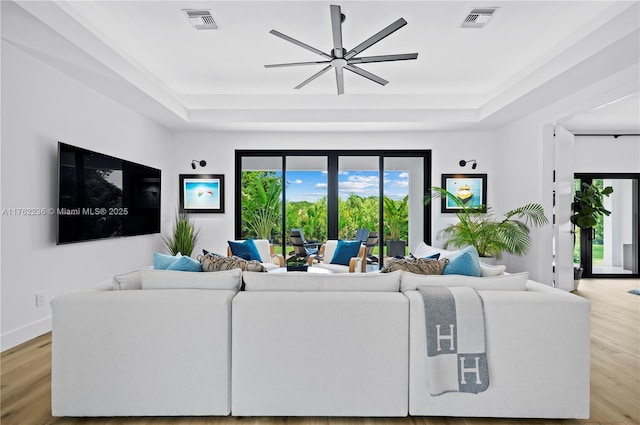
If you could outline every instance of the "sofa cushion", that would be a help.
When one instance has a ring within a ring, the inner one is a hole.
[[[400,288],[402,292],[415,290],[421,286],[468,286],[478,290],[494,290],[517,291],[525,291],[528,278],[528,272],[516,273],[490,277],[476,277],[460,275],[444,275],[440,276],[434,275],[420,275],[403,271]]]
[[[112,283],[112,290],[116,291],[119,290],[138,290],[142,289],[141,282],[141,270],[146,269],[153,269],[153,266],[148,266],[141,269],[137,269],[129,272],[116,275],[113,276]]]
[[[480,261],[481,275],[482,277],[497,276],[502,275],[505,273],[506,267],[505,265],[488,265],[481,262]]]
[[[457,250],[451,251],[441,248],[430,246],[423,241],[413,250],[412,255],[417,258],[426,258],[439,254],[439,258],[449,258],[455,255],[460,251]]]
[[[446,275],[451,274],[463,275],[480,277],[482,274],[478,252],[474,246],[468,246],[463,249],[457,254],[449,258],[449,262],[444,269],[442,274]]]
[[[243,278],[245,285],[245,291],[351,291],[374,292],[398,292],[402,271],[388,273],[359,273],[317,274],[301,272],[273,273],[244,273]]]
[[[427,275],[440,275],[448,262],[448,259],[439,260],[428,258],[418,258],[412,257],[414,258],[391,259],[393,260],[386,261],[384,267],[379,271],[382,273],[392,272],[398,270]]]
[[[157,253],[153,253],[153,265],[154,269],[163,270],[167,269],[170,265],[181,257],[181,253],[178,253],[174,256],[165,254]]]
[[[235,241],[228,241],[231,251],[233,255],[247,260],[257,260],[258,262],[262,262],[262,259],[255,243],[251,238],[241,242]]]
[[[202,268],[199,262],[195,260],[188,256],[182,256],[166,268],[166,270],[182,271],[189,272],[201,272]]]
[[[336,249],[330,262],[330,264],[336,264],[348,266],[350,261],[352,257],[357,257],[361,246],[361,241],[347,241],[339,240]]]
[[[233,270],[222,271],[214,273],[196,273],[168,270],[141,270],[141,286],[143,290],[148,289],[206,289],[239,290],[242,282],[242,271],[239,269],[231,269]]]

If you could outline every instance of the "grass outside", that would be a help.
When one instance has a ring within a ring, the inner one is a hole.
[[[593,265],[602,265],[604,262],[604,246],[600,244],[593,244],[592,247],[592,259]],[[574,249],[574,264],[580,264],[580,248],[578,243]]]

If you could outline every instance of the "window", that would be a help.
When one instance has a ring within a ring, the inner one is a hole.
[[[236,178],[235,201],[235,237],[242,240],[250,237],[272,239],[277,252],[289,253],[288,229],[301,228],[306,239],[324,241],[328,239],[354,239],[358,229],[363,228],[380,233],[380,247],[386,247],[384,241],[400,240],[404,242],[403,254],[423,240],[430,244],[430,208],[425,207],[423,200],[426,189],[431,186],[430,165],[431,151],[240,151],[236,152]],[[383,256],[393,256],[391,251],[387,247]]]

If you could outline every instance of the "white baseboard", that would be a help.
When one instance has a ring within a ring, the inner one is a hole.
[[[52,327],[51,315],[47,317],[6,333],[0,336],[0,351],[4,352],[5,351],[32,339],[51,331]]]

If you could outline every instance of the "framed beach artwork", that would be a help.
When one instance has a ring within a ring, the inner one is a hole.
[[[179,174],[180,194],[180,212],[195,213],[224,213],[224,175],[218,174],[206,175]]]
[[[487,200],[487,174],[442,174],[442,180],[441,187],[445,189],[452,194],[466,206],[472,208],[481,208],[486,210]],[[441,210],[442,213],[455,213],[461,209],[456,202],[448,197],[442,197]]]

